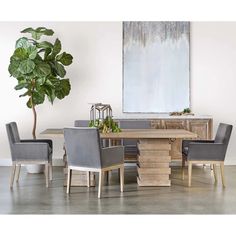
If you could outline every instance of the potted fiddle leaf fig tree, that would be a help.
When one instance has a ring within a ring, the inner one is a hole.
[[[36,136],[37,117],[36,106],[44,103],[46,97],[52,105],[56,98],[62,99],[70,93],[71,86],[68,78],[65,78],[66,72],[65,67],[70,65],[73,59],[72,55],[63,51],[61,43],[58,38],[53,42],[41,40],[41,36],[51,36],[55,33],[52,29],[48,29],[44,27],[39,27],[35,29],[31,28],[26,28],[20,32],[30,34],[31,37],[22,37],[17,40],[15,45],[15,49],[12,56],[10,58],[10,63],[8,69],[11,76],[17,79],[17,85],[15,86],[15,90],[25,90],[19,97],[29,97],[26,104],[28,108],[32,109],[33,115],[33,122],[32,135],[35,140]]]

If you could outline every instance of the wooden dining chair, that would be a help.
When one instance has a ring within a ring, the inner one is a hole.
[[[97,128],[86,128],[79,127],[75,128],[64,128],[65,147],[67,151],[68,167],[67,193],[70,193],[71,178],[72,170],[76,170],[90,172],[99,172],[99,177],[98,198],[101,198],[101,194],[103,182],[103,176],[105,172],[115,169],[119,169],[120,173],[120,191],[123,192],[124,184],[124,148],[121,146],[115,146],[103,148],[101,147],[100,136],[99,132]]]

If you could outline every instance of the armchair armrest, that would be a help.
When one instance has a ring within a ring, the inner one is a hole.
[[[189,147],[189,144],[192,143],[214,143],[214,140],[183,140],[182,143],[182,149],[186,148],[184,147]]]
[[[22,141],[21,139],[21,143],[30,143],[28,142],[35,143],[48,143],[50,148],[52,149],[53,148],[53,144],[52,140],[48,139],[23,139]]]
[[[12,150],[13,152],[13,156],[15,160],[49,160],[50,153],[49,144],[44,142],[45,143],[26,142],[20,142],[22,143],[17,143],[13,144]]]
[[[226,149],[224,144],[220,143],[195,143],[193,142],[189,144],[189,149],[187,159],[190,160],[197,160],[214,161],[212,160],[219,161],[224,161]]]
[[[102,161],[102,166],[106,166],[119,164],[123,164],[124,162],[124,147],[122,146],[114,146],[112,147],[103,148],[101,149]]]

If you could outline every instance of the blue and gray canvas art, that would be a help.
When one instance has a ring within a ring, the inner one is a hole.
[[[189,78],[189,46],[190,26],[189,22],[123,22],[123,78],[123,112],[143,112],[143,113],[180,111],[189,106],[190,81]]]

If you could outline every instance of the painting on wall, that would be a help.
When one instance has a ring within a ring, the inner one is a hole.
[[[155,113],[166,112],[181,111],[185,108],[190,107],[190,82],[189,59],[190,22],[171,22],[123,22],[123,112],[140,113]]]

